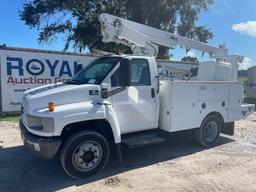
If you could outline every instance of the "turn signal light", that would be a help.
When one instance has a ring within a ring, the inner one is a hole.
[[[50,112],[53,112],[55,107],[54,103],[53,102],[49,102],[51,103],[48,103],[48,108]]]

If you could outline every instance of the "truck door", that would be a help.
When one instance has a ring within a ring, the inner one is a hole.
[[[157,99],[155,84],[155,76],[154,72],[146,59],[131,59],[131,85],[126,88],[126,90],[112,96],[113,107],[117,115],[121,131],[121,133],[124,133],[137,131],[151,129],[157,127]],[[118,70],[111,76],[111,85],[113,89],[116,85],[114,80],[116,75],[118,75]]]

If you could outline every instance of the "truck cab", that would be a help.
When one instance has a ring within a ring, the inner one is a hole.
[[[108,146],[113,143],[119,146],[122,134],[131,133],[158,128],[159,104],[159,86],[157,66],[154,57],[149,56],[117,55],[107,56],[96,59],[70,80],[63,83],[52,84],[32,89],[25,92],[22,101],[22,114],[20,124],[22,132],[22,137],[26,146],[38,155],[47,158],[53,158],[59,150],[71,155],[68,151],[67,143],[84,133],[100,135],[104,146]],[[66,159],[66,155],[62,155],[62,163],[66,168]],[[98,153],[103,150],[102,147],[95,147]],[[72,177],[81,177],[81,176],[68,172]],[[89,150],[92,147],[83,146],[81,150],[84,148]],[[93,153],[86,153],[89,157],[94,156]],[[104,155],[108,158],[109,152]],[[90,171],[88,173],[85,175],[91,175]],[[78,163],[80,166],[80,171],[82,165]],[[84,168],[86,171],[86,163]],[[93,173],[96,171],[92,169]]]

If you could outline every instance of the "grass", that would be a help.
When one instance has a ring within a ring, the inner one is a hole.
[[[20,116],[21,115],[10,115],[6,116],[0,116],[0,122],[6,121],[11,122],[19,122]]]

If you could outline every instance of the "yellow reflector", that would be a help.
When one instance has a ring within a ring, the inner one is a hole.
[[[50,112],[53,112],[55,107],[54,103],[53,102],[49,102],[51,103],[48,103],[48,108]]]

